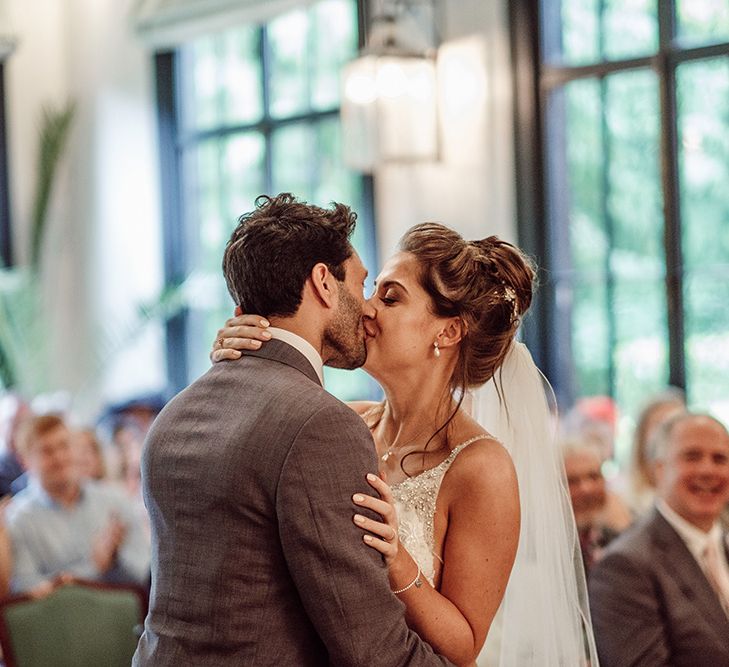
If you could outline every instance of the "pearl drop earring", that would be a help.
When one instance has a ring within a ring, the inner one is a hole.
[[[434,354],[436,358],[439,358],[441,355],[440,348],[439,350],[439,345],[437,341],[435,341],[433,345],[434,345]]]

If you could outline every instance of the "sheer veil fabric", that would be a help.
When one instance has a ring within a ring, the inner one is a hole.
[[[496,651],[490,635],[477,664],[504,667],[548,667],[589,665],[595,667],[598,663],[588,605],[586,580],[561,455],[556,442],[557,418],[550,411],[546,393],[551,387],[534,363],[530,353],[524,344],[514,341],[496,377],[469,395],[471,415],[507,448],[513,460],[517,474],[521,507],[520,539],[515,562],[495,624],[494,634],[500,646]]]

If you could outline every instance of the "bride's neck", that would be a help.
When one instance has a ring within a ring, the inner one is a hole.
[[[407,391],[396,392],[385,389],[385,405],[379,424],[379,435],[388,448],[395,448],[399,445],[404,446],[417,442],[421,445],[446,422],[453,410],[453,403],[448,386],[443,386],[441,391],[428,394],[417,386]]]

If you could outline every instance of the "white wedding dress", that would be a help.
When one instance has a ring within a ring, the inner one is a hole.
[[[490,628],[486,643],[477,661],[478,667],[599,667],[590,620],[584,572],[560,454],[555,442],[552,416],[549,409],[541,376],[525,346],[515,342],[503,366],[497,385],[492,380],[469,397],[470,413],[509,451],[516,468],[520,494],[521,522],[519,548],[502,604]],[[400,541],[416,562],[430,584],[438,587],[440,557],[435,551],[434,526],[436,502],[444,477],[460,452],[473,442],[493,436],[479,435],[456,446],[440,464],[391,487],[398,517]],[[374,425],[367,419],[381,405],[362,415],[371,429]]]

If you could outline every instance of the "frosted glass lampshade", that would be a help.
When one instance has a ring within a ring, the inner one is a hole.
[[[435,159],[438,153],[436,87],[435,64],[431,59],[423,57],[390,55],[366,55],[348,64],[343,70],[343,91],[341,109],[342,137],[345,162],[351,167],[363,171],[371,171],[380,162],[402,162]]]

